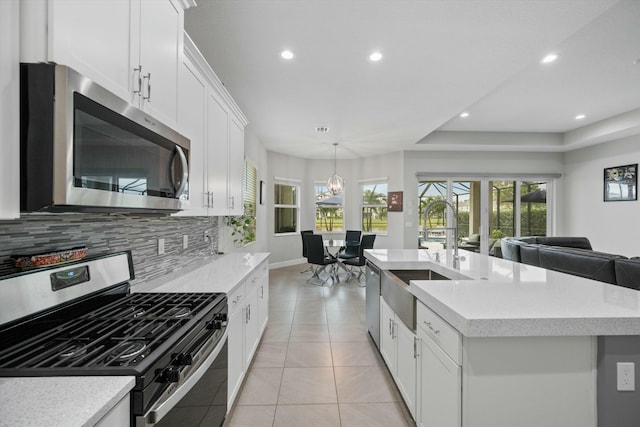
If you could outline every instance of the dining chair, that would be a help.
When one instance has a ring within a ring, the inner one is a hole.
[[[358,257],[359,251],[360,242],[362,233],[360,230],[347,230],[345,236],[345,246],[340,249],[338,257],[344,260]]]
[[[314,234],[307,234],[303,237],[306,245],[307,257],[308,263],[315,265],[312,276],[307,281],[307,283],[314,284],[313,279],[321,280],[320,277],[320,273],[325,270],[327,266],[331,266],[329,276],[319,285],[322,286],[330,278],[337,282],[338,281],[337,273],[335,269],[336,259],[326,255],[322,235]]]
[[[366,263],[366,259],[364,255],[364,250],[369,249],[373,249],[376,236],[375,234],[367,234],[362,236],[362,239],[360,243],[357,257],[344,260],[342,264],[350,266],[350,272],[348,280],[355,278],[359,281],[362,275],[364,274],[363,267]],[[357,277],[353,270],[358,267],[358,272]]]
[[[302,242],[302,256],[307,259],[307,250],[305,242],[305,235],[315,234],[313,230],[304,230],[300,231]],[[309,266],[308,268],[300,272],[301,274],[313,271],[313,267]]]

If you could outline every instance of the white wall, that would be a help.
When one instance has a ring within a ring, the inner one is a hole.
[[[594,250],[619,254],[627,256],[640,256],[640,228],[637,224],[640,216],[640,201],[603,202],[603,183],[604,168],[636,163],[640,163],[640,136],[637,135],[565,153],[564,206],[564,235],[585,236],[589,238]]]

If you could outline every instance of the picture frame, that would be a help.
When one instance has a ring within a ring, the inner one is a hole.
[[[396,191],[394,192],[388,192],[388,212],[403,212],[403,191]]]
[[[617,201],[633,201],[637,200],[637,175],[638,163],[606,168],[604,169],[603,186],[604,202]]]
[[[266,186],[264,181],[260,179],[259,184],[259,203],[260,205],[264,205],[264,203],[266,196]]]

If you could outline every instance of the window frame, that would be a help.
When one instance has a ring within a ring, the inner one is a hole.
[[[300,231],[300,222],[301,190],[300,192],[301,184],[299,180],[297,180],[288,178],[274,177],[273,184],[274,193],[273,196],[273,209],[274,219],[272,223],[274,227],[273,233],[275,237],[297,235]],[[275,228],[275,220],[277,215],[276,212],[280,208],[288,209],[286,208],[296,209],[296,230],[289,232],[277,232]],[[281,204],[276,204],[276,196],[275,185],[285,185],[294,187],[297,195],[295,205]]]
[[[389,191],[388,186],[388,178],[375,178],[377,179],[359,180],[360,200],[360,227],[364,233],[374,233],[380,236],[387,236],[389,228],[388,203],[388,195]],[[386,232],[382,233],[374,230],[369,231],[365,231],[363,226],[364,222],[364,208],[365,210],[364,196],[365,186],[379,185],[380,184],[384,184],[386,187],[386,197],[387,203],[383,204],[375,205],[368,205],[365,207],[376,207],[381,208],[386,210]]]
[[[343,190],[342,195],[342,203],[334,209],[342,209],[342,224],[343,224],[341,229],[334,229],[330,231],[326,230],[317,230],[317,224],[318,212],[319,206],[316,204],[318,195],[317,188],[320,187],[326,188],[328,194],[329,192],[326,181],[315,181],[313,189],[314,189],[314,232],[320,234],[341,234],[345,233],[346,229],[345,191]]]

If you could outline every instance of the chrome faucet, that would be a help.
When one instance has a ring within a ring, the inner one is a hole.
[[[427,224],[429,211],[432,206],[439,203],[443,203],[447,206],[451,208],[452,215],[453,219],[453,227],[445,227],[444,230],[454,230],[453,250],[454,248],[453,263],[453,267],[457,269],[460,267],[460,257],[458,251],[458,233],[457,220],[454,208],[452,204],[445,200],[440,199],[429,202],[425,208],[424,213],[424,224],[423,231],[425,243],[428,238],[428,231]]]

